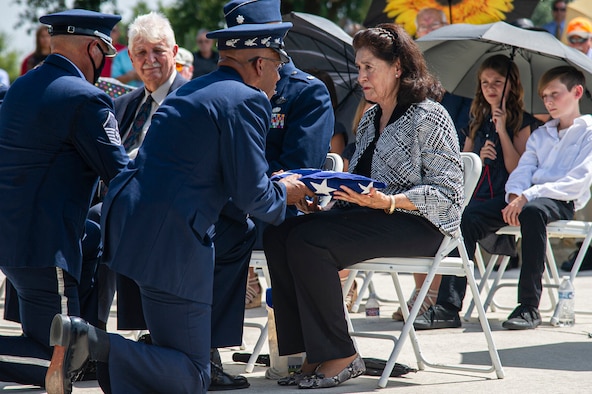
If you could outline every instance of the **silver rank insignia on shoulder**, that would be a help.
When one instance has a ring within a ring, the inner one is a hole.
[[[285,114],[279,113],[273,113],[271,119],[271,128],[282,129],[284,128],[285,120]]]
[[[306,79],[311,80],[315,79],[315,77],[311,75],[308,75],[306,78]]]

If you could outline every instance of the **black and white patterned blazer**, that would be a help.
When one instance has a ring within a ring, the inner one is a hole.
[[[464,200],[462,164],[457,134],[449,114],[440,104],[430,100],[424,100],[423,102],[412,104],[402,116],[385,127],[377,142],[371,165],[371,177],[383,182],[388,186],[382,191],[387,194],[403,193],[418,208],[418,212],[410,211],[409,213],[421,215],[430,221],[443,233],[449,235],[457,231],[460,225],[461,215],[461,206]],[[360,122],[356,137],[356,149],[351,161],[349,171],[353,173],[362,154],[375,137],[375,118],[380,109],[375,105],[366,112]]]

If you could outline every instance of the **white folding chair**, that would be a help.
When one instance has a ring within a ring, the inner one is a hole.
[[[547,288],[551,304],[549,311],[554,310],[557,300],[553,289],[559,288],[560,280],[560,276],[557,270],[557,266],[550,240],[554,238],[578,238],[583,240],[570,274],[571,280],[575,287],[575,278],[579,270],[592,239],[592,222],[581,221],[577,220],[560,220],[547,224],[546,270],[544,271],[543,282],[545,287]],[[487,294],[484,304],[485,311],[490,306],[494,306],[501,309],[512,309],[494,303],[493,297],[496,291],[503,287],[511,286],[515,287],[518,282],[506,283],[501,283],[502,276],[506,269],[509,260],[509,256],[504,256],[492,255],[486,267],[483,262],[480,252],[476,258],[482,277],[479,286],[479,291],[486,290]],[[521,236],[520,226],[506,226],[495,232],[500,235],[511,235],[515,236],[517,241]],[[495,265],[496,261],[500,261],[497,274],[489,290],[486,287]],[[471,316],[474,305],[471,303],[463,319],[468,320]],[[584,311],[578,311],[575,313],[586,314],[592,314],[592,312]]]
[[[268,324],[262,325],[255,322],[244,322],[244,327],[250,327],[260,329],[260,334],[252,353],[246,365],[245,372],[249,373],[253,371],[255,363],[268,336]],[[250,262],[250,267],[259,268],[263,270],[266,281],[269,286],[271,282],[264,253],[262,250],[253,250]],[[342,157],[335,153],[327,153],[326,159],[323,168],[324,170],[333,171],[343,171],[344,166]],[[320,205],[326,205],[330,200],[330,198],[323,200],[322,198],[319,202]]]
[[[324,170],[342,172],[344,167],[343,159],[342,158],[339,154],[335,153],[328,153],[323,167]]]
[[[458,231],[454,236],[445,236],[435,257],[422,257],[406,258],[392,257],[376,258],[355,264],[349,267],[350,274],[343,288],[344,296],[348,291],[359,270],[374,272],[385,272],[391,275],[399,301],[404,305],[405,299],[398,277],[398,272],[413,273],[426,273],[427,275],[411,311],[401,307],[405,322],[399,336],[370,332],[355,332],[347,311],[346,315],[352,336],[392,340],[395,344],[378,383],[378,387],[386,387],[390,375],[405,342],[410,337],[417,361],[419,369],[424,369],[426,365],[435,368],[485,373],[495,372],[498,378],[504,378],[504,373],[499,356],[492,337],[491,330],[482,305],[473,272],[474,266],[467,253],[461,233]],[[466,276],[474,300],[479,314],[479,318],[487,344],[492,365],[488,368],[453,365],[434,364],[426,360],[420,349],[418,338],[413,327],[413,323],[417,315],[435,274]],[[465,201],[463,208],[468,202],[477,183],[481,170],[481,160],[475,153],[461,153],[463,164]],[[461,257],[448,257],[449,253],[457,247]]]

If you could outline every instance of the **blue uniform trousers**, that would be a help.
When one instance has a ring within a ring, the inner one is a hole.
[[[91,220],[86,220],[85,227],[85,235],[82,241],[83,263],[80,282],[78,286],[78,295],[80,303],[80,316],[93,325],[97,325],[98,305],[98,292],[95,277],[102,247],[100,229],[98,223]],[[6,280],[5,292],[4,319],[10,321],[20,323],[18,295],[10,280]]]
[[[215,262],[212,311],[212,347],[216,348],[240,345],[242,340],[246,286],[248,269],[251,254],[256,235],[255,227],[251,219],[240,218],[233,216],[221,215],[216,225],[216,232],[213,239],[216,255]],[[122,275],[117,275],[118,307],[118,329],[125,330],[139,330],[146,329],[146,324],[142,315],[141,299],[138,287],[134,281]]]
[[[105,382],[100,382],[102,387],[106,392],[130,394],[135,393],[205,393],[209,385],[210,363],[210,317],[211,309],[210,305],[183,299],[173,295],[139,284],[144,315],[151,334],[153,345],[128,340],[116,334],[110,334],[109,372],[110,378],[110,390],[105,387]]]
[[[49,345],[49,338],[51,322],[56,314],[80,315],[80,309],[77,281],[66,272],[59,268],[54,267],[42,268],[24,268],[2,267],[3,272],[13,285],[18,296],[21,323],[24,336],[0,336],[0,381],[11,382],[44,386],[45,376],[52,354],[52,349]]]
[[[216,257],[215,261],[212,312],[212,348],[219,348],[240,345],[242,341],[246,289],[248,270],[251,254],[256,237],[256,231],[254,223],[249,219],[240,221],[221,215],[216,225],[216,232],[214,239]]]

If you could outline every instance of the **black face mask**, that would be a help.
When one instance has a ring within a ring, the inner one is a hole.
[[[90,58],[93,68],[94,75],[93,76],[93,84],[95,84],[98,80],[101,74],[104,67],[106,58],[106,54],[98,44],[98,49],[99,49],[102,55],[102,60],[98,68],[96,66],[92,56],[90,53],[90,47],[92,43],[90,41],[87,47],[87,52]]]

